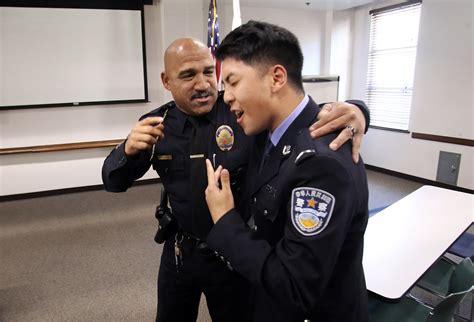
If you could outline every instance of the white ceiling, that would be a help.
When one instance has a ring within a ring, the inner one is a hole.
[[[383,0],[240,0],[240,6],[251,6],[266,7],[285,8],[302,9],[313,10],[342,10],[354,7],[373,2],[379,2]],[[227,4],[231,4],[233,0],[220,0]]]

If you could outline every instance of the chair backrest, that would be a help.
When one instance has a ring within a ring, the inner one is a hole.
[[[449,284],[448,293],[456,293],[461,292],[467,289],[470,289],[474,284],[474,265],[471,258],[467,257],[458,264],[455,268],[450,279]]]
[[[459,304],[470,291],[474,289],[474,265],[471,258],[467,257],[456,266],[451,276],[448,289],[449,293],[440,303],[433,308],[428,318],[428,322],[452,322],[456,309]]]
[[[445,298],[437,305],[433,309],[430,313],[427,322],[452,322],[453,320],[456,309],[459,304],[470,291],[474,289],[472,286],[471,287],[463,291],[456,293],[451,293]]]

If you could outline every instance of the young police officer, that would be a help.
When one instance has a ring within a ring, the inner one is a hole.
[[[207,235],[213,224],[205,200],[204,192],[207,184],[204,158],[209,158],[216,165],[223,165],[230,170],[235,195],[239,194],[240,180],[244,175],[253,139],[244,135],[235,118],[223,101],[222,94],[218,94],[213,60],[207,47],[195,39],[183,38],[173,42],[165,51],[162,79],[165,88],[171,92],[175,100],[143,116],[135,125],[125,141],[114,149],[104,162],[103,179],[106,190],[114,192],[125,191],[152,166],[157,171],[168,194],[170,203],[178,228],[165,242],[162,255],[158,280],[158,298],[157,321],[195,321],[202,291],[206,296],[207,304],[213,321],[242,321],[239,288],[243,284],[239,282],[239,276],[229,269],[229,265],[214,254],[206,244]],[[325,127],[344,126],[349,122],[359,129],[358,138],[362,136],[366,121],[356,106],[339,102],[337,106],[319,122],[332,121]],[[336,143],[340,145],[353,133],[345,129]],[[355,155],[358,155],[359,143],[354,140]]]
[[[247,213],[251,215],[250,226],[234,208],[228,172],[220,167],[214,172],[212,164],[207,160],[209,186],[206,191],[207,202],[215,225],[208,235],[207,242],[252,284],[247,295],[252,296],[251,321],[288,321],[368,322],[366,289],[362,265],[363,238],[368,218],[368,191],[364,164],[351,162],[351,144],[345,144],[337,151],[329,150],[328,145],[338,133],[332,133],[315,140],[311,139],[307,128],[317,117],[320,108],[303,90],[301,76],[303,57],[296,37],[288,30],[267,23],[251,21],[231,32],[222,42],[216,56],[222,60],[222,75],[226,89],[224,98],[247,135],[257,135],[248,169],[247,193],[250,201]],[[220,176],[222,189],[217,184]]]

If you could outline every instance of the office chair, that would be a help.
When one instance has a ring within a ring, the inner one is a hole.
[[[397,322],[401,321],[408,322],[419,322],[423,321],[436,322],[452,322],[457,307],[467,294],[474,289],[473,283],[474,277],[474,266],[470,258],[466,258],[452,270],[449,279],[447,293],[438,304],[434,307],[429,306],[411,295],[404,297],[398,303],[388,303],[369,295],[369,309],[370,321],[375,322]]]
[[[465,285],[474,285],[474,265],[473,263],[474,257],[467,257],[458,264],[445,257],[443,257],[435,263],[421,278],[418,282],[417,286],[441,298],[445,298],[450,293],[462,290]],[[471,302],[471,321],[473,320],[474,302],[474,298]]]
[[[442,300],[439,304],[434,307],[428,305],[409,295],[401,299],[400,302],[394,303],[385,302],[372,296],[369,296],[369,314],[371,322],[398,322],[402,321],[407,322],[453,322],[455,310],[459,304],[469,292],[473,290],[474,287],[470,287],[460,292],[450,294]]]

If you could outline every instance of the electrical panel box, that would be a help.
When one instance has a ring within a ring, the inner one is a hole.
[[[461,154],[443,151],[440,151],[438,165],[436,181],[452,185],[457,185],[461,156]]]

